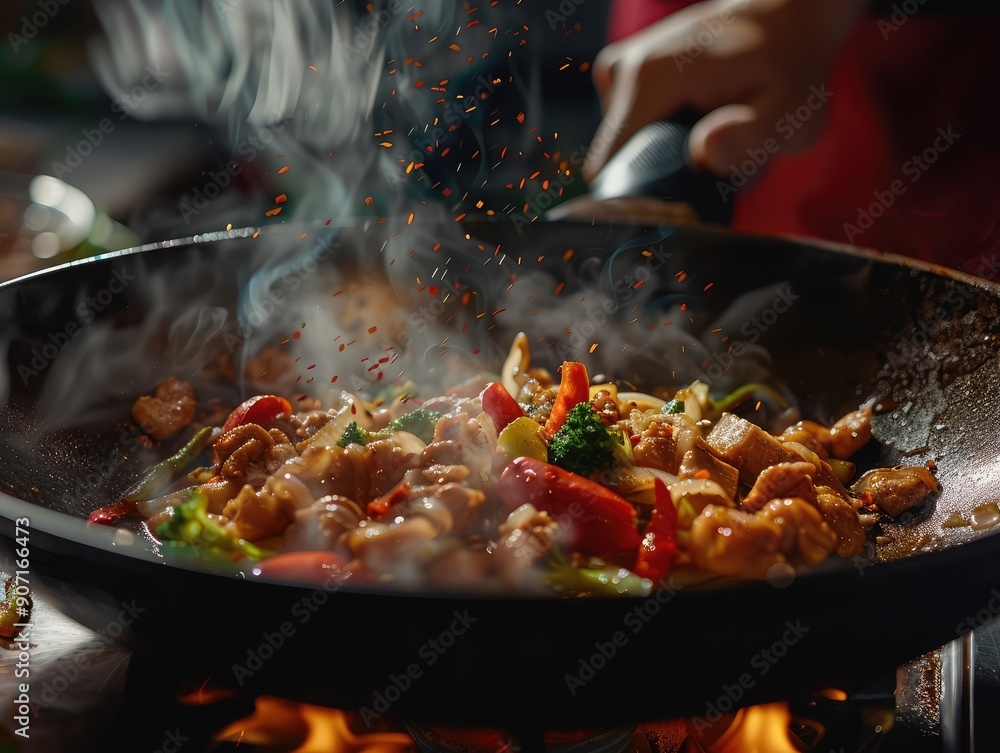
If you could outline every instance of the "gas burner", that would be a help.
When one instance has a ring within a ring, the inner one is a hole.
[[[622,753],[639,753],[637,727],[629,726],[568,732],[532,733],[509,733],[501,730],[469,729],[437,726],[405,725],[422,753],[536,753]]]

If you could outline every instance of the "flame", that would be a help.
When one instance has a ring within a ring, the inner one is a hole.
[[[255,712],[250,716],[232,723],[215,735],[216,742],[247,743],[257,745],[297,745],[291,753],[401,753],[412,750],[414,744],[410,735],[399,732],[376,732],[360,734],[354,732],[350,725],[351,714],[340,710],[293,702],[269,696],[259,696],[255,702]]]
[[[741,709],[728,729],[715,743],[708,747],[709,753],[799,753],[789,738],[789,727],[791,716],[788,705],[784,701]]]

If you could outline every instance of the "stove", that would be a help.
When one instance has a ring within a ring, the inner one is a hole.
[[[364,712],[326,708],[265,695],[250,697],[193,669],[182,688],[163,682],[155,654],[138,657],[106,635],[100,635],[74,623],[37,595],[30,621],[31,736],[25,740],[13,734],[16,725],[10,713],[2,720],[8,751],[193,751],[385,753],[804,753],[956,753],[1000,750],[1000,690],[997,655],[1000,638],[1000,621],[989,622],[948,645],[889,672],[877,672],[846,687],[830,688],[815,694],[747,708],[710,708],[702,717],[647,720],[609,729],[542,730],[513,721],[503,729],[464,729],[383,717],[367,718]],[[15,672],[20,653],[16,648],[0,653],[0,696],[10,710],[17,690]]]

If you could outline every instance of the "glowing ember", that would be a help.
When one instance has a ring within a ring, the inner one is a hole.
[[[357,733],[351,729],[349,713],[340,710],[298,703],[268,696],[261,696],[256,699],[254,713],[250,716],[232,723],[215,736],[216,741],[264,745],[297,746],[291,753],[402,753],[413,749],[414,743],[408,734],[393,731],[385,732]]]

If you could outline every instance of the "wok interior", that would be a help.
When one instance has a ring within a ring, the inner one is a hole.
[[[866,451],[864,466],[936,463],[943,492],[917,514],[887,530],[887,542],[867,559],[892,559],[965,541],[976,535],[970,528],[941,528],[950,513],[1000,499],[1000,451],[995,430],[1000,394],[997,361],[1000,320],[996,291],[904,264],[787,241],[705,230],[564,224],[436,226],[415,226],[400,234],[375,223],[354,227],[230,234],[117,255],[0,286],[7,371],[0,416],[0,491],[79,518],[119,498],[150,465],[175,447],[142,448],[130,432],[129,407],[171,373],[192,383],[202,408],[227,410],[248,395],[266,391],[321,397],[330,389],[373,391],[409,379],[427,396],[479,371],[498,372],[513,336],[523,329],[531,342],[533,365],[553,370],[565,359],[583,360],[591,373],[627,380],[638,387],[681,386],[701,377],[719,395],[749,381],[765,381],[793,400],[804,417],[828,422],[874,397],[882,407],[873,423],[877,444]]]

